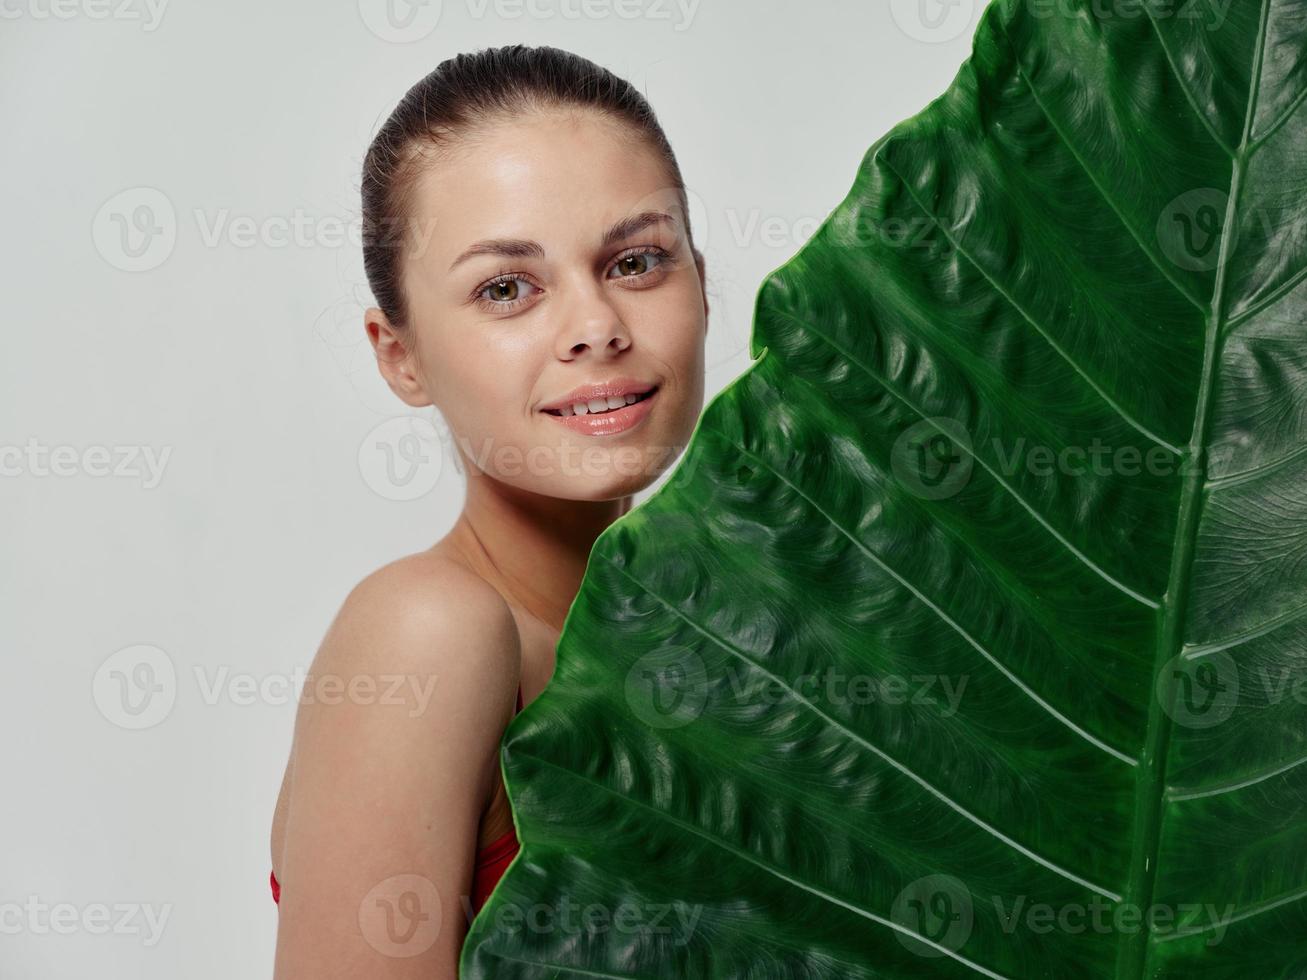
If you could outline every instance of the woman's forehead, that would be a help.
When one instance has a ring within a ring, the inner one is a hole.
[[[601,236],[616,220],[645,209],[675,207],[677,188],[671,183],[665,162],[651,143],[626,137],[611,125],[586,119],[552,121],[527,117],[516,124],[507,121],[458,146],[423,171],[417,183],[414,208],[423,221],[432,221],[438,233],[433,250],[458,254],[475,240],[491,238],[521,238],[537,240],[548,249],[551,240],[559,247]]]

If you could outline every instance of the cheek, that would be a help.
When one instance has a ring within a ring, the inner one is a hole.
[[[631,312],[633,324],[638,326],[637,345],[643,344],[647,353],[679,369],[692,361],[704,345],[706,322],[701,291],[697,276],[691,272],[677,271],[673,280],[664,284],[656,299],[639,303]]]
[[[498,441],[512,441],[520,430],[530,389],[531,354],[520,345],[492,331],[469,328],[461,333],[460,343],[432,343],[428,361],[430,389],[441,412],[456,431],[481,438],[492,437]]]
[[[701,307],[693,307],[687,312],[685,307],[680,307],[674,316],[670,315],[651,332],[649,354],[663,364],[676,385],[676,411],[666,417],[665,437],[679,442],[690,433],[702,409],[705,385],[705,321]]]
[[[657,331],[658,356],[670,365],[678,382],[688,390],[702,387],[704,367],[706,335],[706,323],[701,306],[690,304],[679,308],[676,315],[663,323]]]

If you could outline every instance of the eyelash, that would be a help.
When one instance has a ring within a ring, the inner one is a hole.
[[[514,309],[527,300],[523,298],[507,301],[496,301],[484,298],[483,294],[489,289],[503,282],[518,280],[529,281],[526,277],[516,273],[504,272],[478,286],[473,293],[473,298],[482,309],[494,312],[503,312]],[[641,279],[670,261],[673,257],[671,253],[658,246],[643,246],[624,253],[613,260],[613,266],[626,259],[639,255],[654,255],[662,260],[655,268],[636,275],[616,277],[622,279]]]

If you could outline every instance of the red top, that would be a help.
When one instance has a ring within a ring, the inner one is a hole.
[[[520,849],[514,828],[510,828],[507,832],[477,852],[474,873],[472,895],[472,908],[474,913],[480,910],[504,872]],[[270,882],[274,902],[279,903],[281,889],[274,872],[270,872]],[[520,686],[517,692],[516,709],[521,712],[523,705]]]

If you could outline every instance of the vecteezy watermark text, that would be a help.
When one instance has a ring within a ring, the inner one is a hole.
[[[1163,940],[1186,935],[1204,935],[1204,945],[1212,947],[1221,943],[1237,911],[1231,902],[1222,908],[1210,903],[1155,903],[1145,906],[1127,901],[1110,901],[1096,894],[1086,902],[1063,902],[1031,901],[1029,895],[989,895],[998,926],[1006,935],[1013,935],[1020,930],[1036,935],[1061,934],[1129,935],[1144,932]],[[984,898],[951,874],[932,874],[913,880],[900,891],[890,910],[898,941],[920,957],[933,958],[960,952],[970,939]]]
[[[993,896],[993,902],[1002,930],[1010,936],[1020,928],[1037,935],[1058,932],[1073,935],[1088,933],[1111,934],[1131,934],[1146,930],[1152,935],[1162,937],[1170,933],[1210,933],[1204,944],[1210,947],[1218,945],[1224,937],[1236,908],[1232,902],[1221,908],[1209,903],[1153,904],[1145,907],[1129,902],[1112,903],[1096,896],[1087,903],[1064,903],[1056,905],[1044,902],[1029,902],[1027,896],[1016,896],[1009,906],[1001,896]]]
[[[141,22],[144,33],[151,33],[159,27],[165,10],[170,0],[0,0],[0,20],[13,20],[26,19],[36,21],[54,20],[63,21],[77,19],[127,21]]]
[[[417,717],[428,711],[437,683],[437,674],[371,673],[342,674],[310,671],[302,666],[285,673],[272,672],[259,675],[233,671],[227,666],[194,665],[192,671],[201,702],[208,707],[225,703],[240,706],[298,703],[373,705],[405,709],[408,717]],[[92,697],[102,716],[122,729],[137,730],[153,727],[168,717],[176,702],[180,687],[175,663],[169,653],[153,645],[139,644],[120,649],[102,662],[92,678]]]
[[[578,902],[564,892],[556,902],[537,902],[526,904],[515,902],[498,903],[491,911],[496,930],[502,933],[528,932],[536,935],[597,936],[612,933],[624,936],[665,937],[675,946],[686,946],[695,931],[704,906],[679,901],[667,902],[644,902],[626,899],[612,905],[599,902]],[[469,899],[464,895],[464,911],[471,923],[473,912]]]
[[[462,16],[474,20],[483,20],[491,16],[500,21],[515,21],[527,18],[536,21],[596,21],[609,20],[671,23],[674,31],[683,32],[691,26],[701,0],[464,0]],[[369,31],[384,42],[405,44],[420,41],[435,31],[447,6],[441,0],[358,0],[359,15]]]
[[[32,893],[22,902],[0,902],[0,935],[16,935],[21,934],[66,936],[81,933],[93,935],[125,935],[142,936],[144,947],[152,947],[159,942],[173,908],[171,902],[157,906],[149,903],[88,903],[80,905],[67,902],[49,904]]]
[[[70,445],[47,445],[35,437],[30,437],[24,445],[0,445],[0,477],[65,478],[81,476],[139,480],[144,489],[151,490],[159,485],[173,450],[172,446],[155,447],[147,445],[93,445],[81,448]]]
[[[830,708],[876,705],[895,708],[908,705],[951,717],[958,712],[969,678],[965,675],[953,677],[938,674],[850,673],[832,665],[785,680],[767,672],[737,665],[728,666],[721,677],[710,678],[704,659],[690,647],[673,644],[654,649],[638,658],[627,672],[623,691],[634,715],[651,727],[659,729],[680,728],[698,719],[712,697],[738,704],[776,705],[796,700]]]

